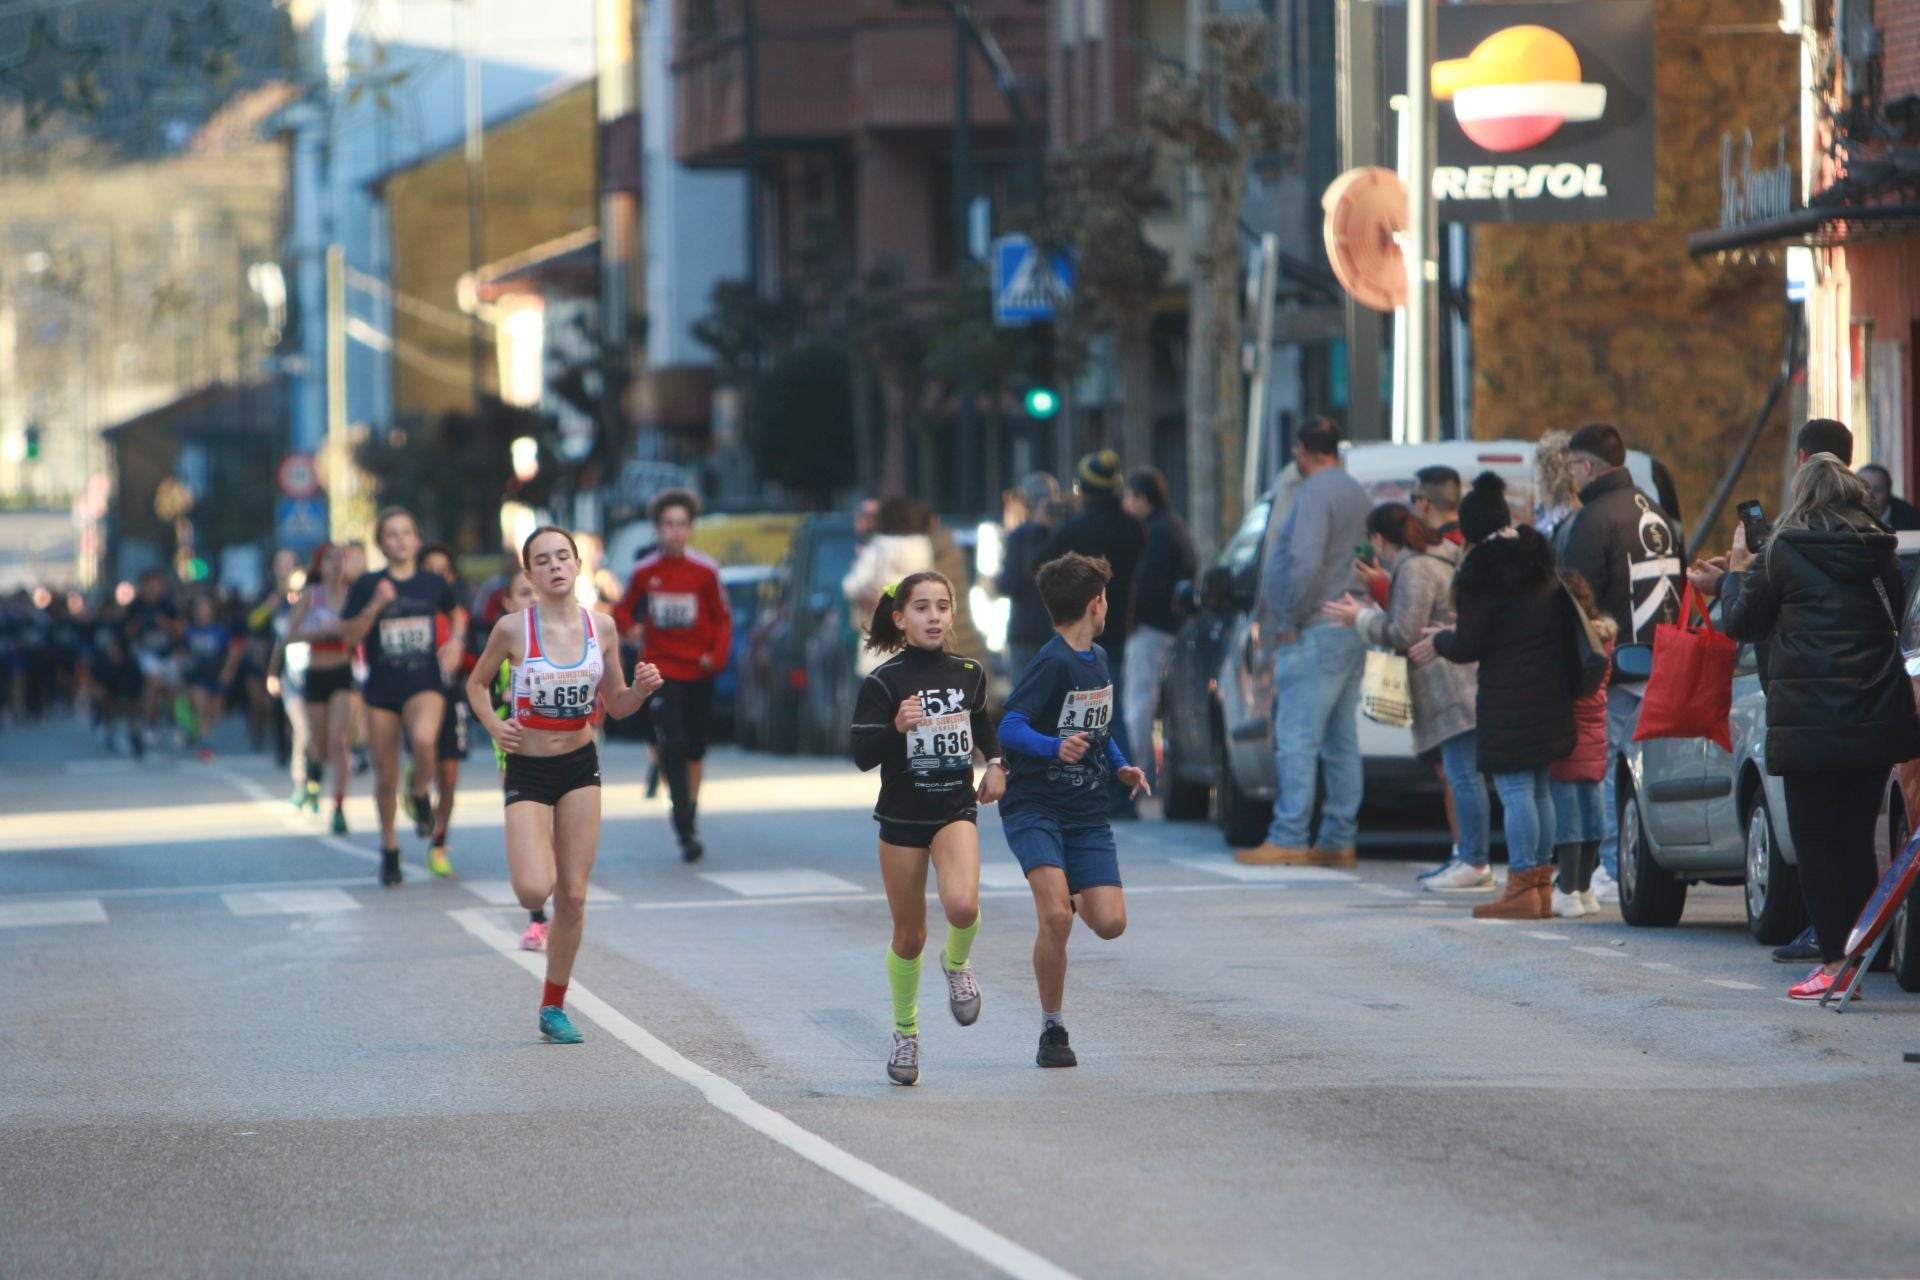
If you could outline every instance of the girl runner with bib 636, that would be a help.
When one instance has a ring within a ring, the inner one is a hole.
[[[656,668],[640,663],[630,688],[620,668],[614,620],[578,606],[573,593],[581,564],[573,538],[565,529],[543,525],[526,540],[521,559],[536,591],[535,605],[498,621],[466,684],[474,715],[505,751],[506,850],[512,884],[520,903],[531,912],[553,897],[553,916],[547,938],[547,974],[539,1014],[539,1030],[546,1040],[570,1044],[583,1040],[564,1012],[565,993],[582,936],[588,880],[597,851],[601,819],[601,780],[594,731],[600,704],[616,719],[633,714],[662,681]],[[513,666],[508,719],[495,717],[489,691],[503,661]]]
[[[918,995],[927,930],[925,891],[929,864],[935,869],[948,928],[941,959],[953,1018],[964,1027],[979,1017],[983,997],[968,960],[979,925],[979,848],[976,806],[997,802],[1006,787],[996,725],[987,707],[985,668],[945,649],[954,621],[954,592],[949,580],[935,571],[912,573],[883,594],[870,622],[866,644],[872,651],[897,654],[867,677],[857,700],[853,726],[855,760],[863,771],[879,766],[883,783],[873,816],[879,824],[879,857],[894,927],[887,965],[894,1009],[894,1030],[887,1070],[891,1081],[910,1086],[919,1080]],[[976,791],[972,763],[977,749],[988,761],[984,776]]]

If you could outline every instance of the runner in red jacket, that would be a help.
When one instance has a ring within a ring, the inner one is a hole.
[[[685,489],[668,489],[655,496],[648,509],[658,537],[656,549],[638,563],[614,615],[624,637],[641,649],[642,660],[657,667],[665,680],[649,707],[655,742],[671,800],[673,825],[685,862],[697,861],[704,851],[695,831],[697,803],[709,734],[715,676],[726,666],[732,646],[732,620],[716,562],[686,547],[700,505],[696,496]]]

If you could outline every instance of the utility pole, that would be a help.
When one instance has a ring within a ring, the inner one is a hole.
[[[1371,0],[1341,0],[1338,12],[1340,138],[1342,171],[1379,163],[1379,88],[1376,56],[1379,7]],[[1382,409],[1380,399],[1381,320],[1376,312],[1364,307],[1343,289],[1348,365],[1348,437],[1358,442],[1382,439]]]
[[[963,16],[956,10],[953,15],[953,147],[951,171],[953,233],[953,287],[959,289],[971,256],[970,213],[972,198],[969,74],[969,35]],[[955,432],[956,477],[958,492],[955,510],[967,511],[974,498],[975,440],[974,386],[972,376],[963,363],[956,389]]]
[[[1216,381],[1215,360],[1240,358],[1240,352],[1215,352],[1212,292],[1197,264],[1190,287],[1187,365],[1187,464],[1188,522],[1203,563],[1209,559],[1220,544],[1222,533],[1218,526],[1220,468],[1219,443],[1214,433]],[[1212,6],[1209,0],[1188,0],[1186,7],[1185,59],[1189,74],[1205,82],[1207,53],[1204,31]],[[1188,242],[1196,247],[1205,244],[1211,212],[1205,185],[1194,166],[1188,166]]]
[[[1405,441],[1417,443],[1433,439],[1432,391],[1433,379],[1433,297],[1437,280],[1432,187],[1431,127],[1432,107],[1431,85],[1433,0],[1410,0],[1407,9],[1407,89],[1404,124],[1407,224],[1402,254],[1407,266],[1408,286],[1405,313],[1405,360],[1404,407]]]
[[[327,246],[325,258],[326,303],[326,390],[327,424],[325,443],[330,535],[335,542],[346,541],[352,537],[349,508],[352,491],[353,464],[348,439],[346,347],[345,270],[344,246],[336,242]]]
[[[477,284],[485,261],[483,239],[484,167],[484,132],[482,70],[480,54],[480,0],[468,0],[469,25],[466,33],[465,86],[465,162],[469,277]],[[469,321],[469,350],[472,410],[477,417],[485,405],[485,347],[478,309]]]

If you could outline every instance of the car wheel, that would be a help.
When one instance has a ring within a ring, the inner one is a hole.
[[[1215,750],[1216,774],[1218,781],[1219,822],[1228,845],[1235,848],[1253,847],[1263,841],[1271,824],[1272,810],[1270,805],[1263,805],[1245,795],[1241,790],[1227,761],[1224,743],[1216,739]]]
[[[1878,949],[1877,958],[1883,960],[1903,991],[1920,993],[1920,883],[1916,883],[1899,905],[1889,926],[1890,936],[1884,947]],[[1911,834],[1900,805],[1896,802],[1890,833],[1890,847],[1897,861]]]
[[[1779,946],[1793,939],[1804,928],[1805,915],[1795,870],[1787,864],[1779,850],[1763,790],[1757,788],[1746,810],[1745,899],[1749,931],[1756,941],[1766,946]]]
[[[1640,802],[1631,784],[1626,784],[1621,802],[1619,822],[1620,907],[1623,919],[1629,924],[1640,927],[1670,927],[1678,922],[1683,912],[1687,893],[1686,884],[1670,875],[1655,862],[1642,817]]]
[[[1177,756],[1176,738],[1170,721],[1164,715],[1161,719],[1163,750],[1161,765],[1161,778],[1164,818],[1173,821],[1203,821],[1207,818],[1211,801],[1211,788],[1205,784],[1183,782],[1180,777],[1181,763]],[[1160,701],[1163,708],[1168,707],[1167,694],[1164,690]]]

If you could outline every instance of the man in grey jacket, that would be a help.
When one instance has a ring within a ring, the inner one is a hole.
[[[1272,656],[1275,692],[1274,748],[1279,782],[1273,821],[1263,845],[1235,854],[1238,861],[1254,865],[1352,866],[1356,860],[1357,819],[1364,783],[1355,721],[1366,647],[1352,628],[1334,625],[1321,608],[1354,587],[1354,550],[1367,542],[1366,520],[1371,504],[1365,492],[1340,465],[1338,425],[1319,417],[1303,424],[1297,433],[1293,457],[1302,480],[1264,559],[1257,612],[1265,651]],[[1317,776],[1323,770],[1326,788],[1318,840],[1309,838]]]

